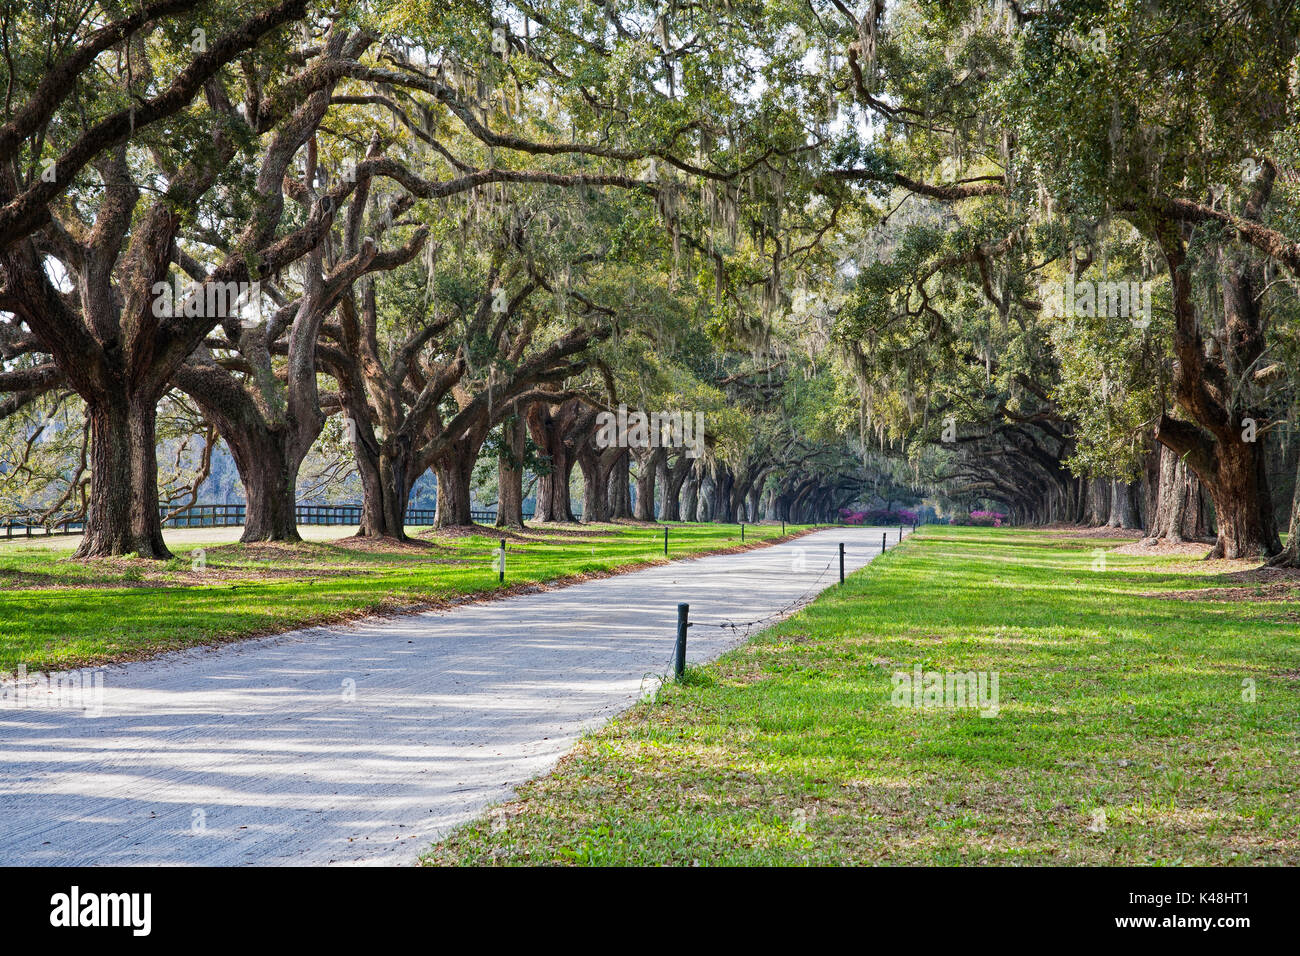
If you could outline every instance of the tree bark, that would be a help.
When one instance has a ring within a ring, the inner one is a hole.
[[[1281,552],[1281,545],[1273,511],[1262,444],[1246,443],[1225,446],[1221,442],[1216,455],[1216,483],[1209,488],[1215,507],[1217,540],[1208,558],[1267,558]]]
[[[437,478],[437,507],[434,526],[439,529],[468,527],[474,525],[471,510],[471,474],[477,455],[462,447],[456,447],[454,451],[438,458],[433,465]],[[463,442],[456,442],[455,446],[461,446]]]
[[[635,520],[651,522],[656,521],[655,506],[655,489],[659,465],[666,456],[666,450],[662,447],[648,450],[638,458],[638,475],[636,479],[636,497],[634,514]]]
[[[1209,441],[1201,429],[1191,423],[1165,416],[1161,420],[1157,433],[1159,439],[1186,460],[1187,465],[1200,480],[1213,502],[1217,536],[1215,545],[1207,558],[1237,558],[1270,557],[1282,551],[1273,512],[1262,443],[1233,440],[1233,431],[1222,435],[1218,441]]]
[[[735,511],[733,503],[732,492],[735,481],[734,477],[727,467],[719,464],[714,478],[713,489],[713,505],[711,521],[728,524],[735,523]]]
[[[711,475],[704,473],[700,477],[696,487],[697,502],[696,503],[694,521],[702,523],[710,521],[712,517],[712,503],[714,499],[713,491],[714,483]]]
[[[1090,478],[1086,480],[1088,489],[1086,510],[1084,523],[1088,526],[1093,527],[1105,526],[1109,520],[1110,508],[1110,485],[1108,481],[1102,479]]]
[[[1245,419],[1263,419],[1229,382],[1234,369],[1250,369],[1264,351],[1266,321],[1260,307],[1260,267],[1239,251],[1224,255],[1221,270],[1225,318],[1216,358],[1207,353],[1195,307],[1185,245],[1178,224],[1164,218],[1155,219],[1155,233],[1170,273],[1175,324],[1174,345],[1176,357],[1173,380],[1175,399],[1190,421],[1163,415],[1157,428],[1157,439],[1184,457],[1209,493],[1214,504],[1217,540],[1208,558],[1270,557],[1281,551],[1268,483],[1264,447],[1244,426]],[[1262,198],[1258,191],[1248,203],[1243,218],[1258,220]]]
[[[523,415],[517,412],[502,421],[502,441],[498,459],[498,502],[497,527],[523,529],[523,465],[526,448],[526,426]]]
[[[289,409],[270,425],[245,387],[206,357],[199,357],[181,366],[173,376],[173,383],[192,398],[229,447],[243,485],[246,503],[242,542],[278,541],[297,542],[301,539],[296,527],[296,486],[300,465],[324,424],[318,405],[301,420]]]
[[[1203,493],[1195,475],[1172,449],[1162,444],[1156,444],[1155,469],[1149,469],[1148,481],[1154,491],[1149,496],[1149,516],[1146,543],[1162,541],[1173,543],[1203,540],[1210,535],[1210,529],[1204,520]]]
[[[539,476],[535,520],[548,523],[572,523],[576,521],[572,508],[569,486],[577,448],[570,444],[572,436],[568,435],[581,411],[581,403],[571,398],[554,408],[547,402],[537,402],[530,407],[527,418],[530,432],[541,453],[549,459],[549,473]]]
[[[561,445],[550,454],[550,473],[539,476],[535,519],[540,522],[555,523],[572,523],[576,521],[572,509],[569,485],[573,464],[569,459],[567,450]]]
[[[384,537],[406,542],[404,523],[411,487],[417,475],[410,475],[411,467],[409,443],[401,436],[393,436],[371,446],[370,435],[363,435],[359,423],[354,448],[363,490],[362,520],[357,537]]]
[[[1123,529],[1140,529],[1141,523],[1138,516],[1137,485],[1112,479],[1110,487],[1110,506],[1107,527]]]
[[[267,541],[297,542],[301,540],[296,524],[296,487],[299,464],[288,452],[283,432],[269,432],[262,434],[250,432],[238,437],[224,436],[235,460],[246,498],[245,525],[240,541],[245,543]]]
[[[578,463],[582,471],[584,482],[583,511],[583,521],[589,523],[609,521],[610,515],[609,482],[616,459],[624,455],[624,450],[617,448],[599,449],[591,439],[580,445]]]
[[[681,503],[681,520],[688,522],[696,521],[698,502],[698,495],[699,481],[696,475],[696,471],[692,468],[688,472],[682,486]]]
[[[609,516],[611,520],[628,519],[632,517],[632,506],[630,490],[630,453],[625,449],[616,457],[609,475],[609,495],[610,507]]]
[[[91,490],[84,536],[74,557],[80,558],[130,554],[153,559],[166,559],[172,556],[163,540],[158,500],[155,426],[157,396],[128,393],[122,389],[108,392],[86,403],[90,427]]]
[[[692,471],[693,460],[683,452],[679,452],[671,467],[666,468],[663,486],[663,503],[661,511],[661,521],[682,522],[682,489]]]

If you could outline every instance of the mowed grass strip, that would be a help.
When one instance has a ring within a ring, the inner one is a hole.
[[[177,557],[164,563],[136,559],[73,561],[71,548],[25,547],[17,542],[0,547],[0,671],[66,668],[138,658],[165,651],[336,620],[377,611],[391,611],[499,592],[494,558],[502,536],[485,527],[484,534],[461,537],[428,536],[408,546],[372,546],[353,538],[288,546],[190,542],[173,547]],[[514,587],[663,561],[663,527],[612,523],[551,530],[536,527],[507,537],[506,587]],[[738,525],[673,524],[669,526],[670,556],[676,558],[741,546]],[[745,526],[745,546],[780,537],[780,525]],[[787,526],[787,534],[803,533],[805,527]]]
[[[1296,794],[1300,744],[1300,647],[1295,600],[1184,600],[1172,593],[1231,585],[1215,568],[1177,559],[1107,555],[1104,571],[1094,571],[1097,550],[1123,544],[1029,530],[930,527],[823,595],[808,608],[584,739],[554,773],[522,787],[517,799],[457,832],[426,855],[428,864],[1300,864],[1300,814]],[[892,707],[893,675],[921,664],[926,671],[998,671],[999,714],[985,718],[974,709]]]

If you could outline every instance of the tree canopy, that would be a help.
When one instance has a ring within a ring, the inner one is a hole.
[[[871,0],[623,0],[280,2],[157,0],[45,6],[0,1],[0,64],[6,91],[0,135],[0,509],[30,521],[85,520],[80,556],[167,556],[162,519],[212,486],[213,454],[233,459],[247,513],[245,540],[294,540],[305,469],[361,498],[361,534],[402,539],[412,494],[432,474],[440,528],[471,526],[476,496],[515,526],[532,496],[538,520],[836,520],[847,510],[1003,510],[1012,520],[1141,526],[1154,539],[1214,534],[1216,555],[1298,562],[1296,410],[1300,12],[1291,1]],[[600,416],[631,411],[668,429],[604,439]],[[685,414],[704,422],[699,446],[682,441]]]

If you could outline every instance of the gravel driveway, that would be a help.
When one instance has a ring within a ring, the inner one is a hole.
[[[690,559],[574,586],[442,611],[307,630],[182,653],[102,670],[102,697],[88,696],[89,711],[43,706],[38,693],[21,700],[13,683],[0,703],[0,865],[169,864],[228,865],[411,863],[440,835],[509,797],[514,787],[550,769],[580,735],[633,703],[670,665],[678,601],[692,604],[688,661],[708,661],[742,641],[747,632],[717,625],[778,615],[838,580],[838,542],[847,545],[846,572],[860,568],[880,552],[880,529],[829,529],[787,543],[737,554]]]

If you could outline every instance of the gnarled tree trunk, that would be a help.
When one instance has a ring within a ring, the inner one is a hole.
[[[661,520],[678,522],[683,520],[682,497],[682,491],[688,477],[691,473],[694,462],[684,451],[680,451],[670,468],[666,466],[663,487],[663,503],[661,511]]]
[[[439,529],[475,527],[472,515],[472,471],[491,426],[490,420],[481,418],[455,438],[440,442],[436,452],[426,453],[421,463],[433,468],[437,477],[437,489],[435,527]]]
[[[386,537],[401,541],[407,540],[404,528],[405,515],[412,486],[418,475],[412,475],[409,442],[401,435],[390,436],[372,446],[368,435],[362,436],[362,429],[357,427],[358,436],[354,444],[358,469],[363,491],[363,500],[361,524],[358,537]]]
[[[577,521],[572,510],[569,486],[575,459],[576,447],[570,444],[573,437],[569,434],[582,410],[579,400],[571,399],[554,408],[547,402],[536,402],[529,410],[527,418],[529,430],[542,455],[549,459],[549,473],[539,475],[535,521],[551,523],[571,523]]]
[[[640,521],[654,522],[656,518],[655,509],[655,489],[659,465],[666,456],[666,448],[647,449],[639,456],[634,517]]]
[[[609,516],[611,520],[632,518],[632,506],[630,490],[630,453],[624,448],[621,454],[616,457],[609,474],[609,495],[610,507]]]
[[[1087,485],[1086,511],[1083,523],[1091,527],[1100,527],[1106,525],[1110,514],[1110,483],[1104,479],[1088,478]]]
[[[550,456],[550,470],[547,474],[539,475],[535,519],[540,522],[556,522],[571,523],[577,521],[572,510],[569,485],[574,463],[570,461],[567,450],[560,446]]]
[[[695,522],[697,515],[699,482],[695,469],[690,469],[682,485],[681,500],[681,520],[688,522]]]
[[[522,414],[516,413],[502,421],[502,440],[498,458],[498,504],[496,527],[523,528],[523,465],[526,448],[526,425]]]
[[[732,489],[734,485],[734,477],[728,468],[722,465],[718,465],[713,484],[713,504],[711,520],[720,523],[735,523],[735,513],[732,496]]]
[[[173,383],[192,398],[229,447],[245,493],[245,521],[241,542],[279,541],[296,542],[301,540],[296,525],[296,484],[301,463],[324,424],[317,405],[301,424],[292,412],[286,412],[281,419],[269,425],[257,403],[239,382],[204,355],[182,365],[173,376]]]
[[[295,461],[288,451],[284,434],[280,431],[248,432],[241,436],[224,436],[235,460],[246,498],[245,525],[240,541],[245,542],[275,541],[296,542],[301,540],[296,524],[296,486],[300,460]]]
[[[1210,530],[1204,519],[1203,495],[1199,481],[1176,452],[1162,444],[1157,444],[1148,467],[1148,522],[1146,542],[1154,544],[1159,541],[1174,543],[1202,540],[1209,536]]]
[[[1208,558],[1270,557],[1281,551],[1267,478],[1263,441],[1256,441],[1256,430],[1245,423],[1260,416],[1249,405],[1248,394],[1228,384],[1238,369],[1250,369],[1265,350],[1265,323],[1260,304],[1262,296],[1260,267],[1241,251],[1224,255],[1221,270],[1225,317],[1217,355],[1208,354],[1196,312],[1183,236],[1177,223],[1159,216],[1154,219],[1156,239],[1160,244],[1170,274],[1175,325],[1174,345],[1177,358],[1173,379],[1175,399],[1190,421],[1163,414],[1155,437],[1185,458],[1212,498],[1218,539]],[[1259,219],[1262,185],[1271,186],[1271,177],[1258,184],[1242,215],[1246,219]]]
[[[609,521],[610,516],[609,480],[616,459],[624,455],[624,450],[619,448],[599,449],[590,438],[580,446],[578,462],[583,474],[584,485],[583,506],[583,521],[588,523]]]
[[[1140,529],[1139,506],[1137,499],[1139,487],[1137,483],[1126,483],[1113,478],[1110,489],[1110,512],[1106,523],[1107,527],[1123,529]]]
[[[134,553],[146,558],[163,559],[172,557],[163,540],[158,500],[155,423],[158,395],[131,393],[124,389],[110,390],[85,402],[90,429],[88,458],[91,469],[91,491],[84,535],[75,557],[82,558]]]
[[[474,524],[471,512],[471,473],[477,456],[463,447],[464,441],[454,443],[454,449],[436,459],[432,466],[437,477],[437,487],[435,527],[440,529],[468,527]]]
[[[1215,456],[1217,481],[1209,488],[1215,507],[1217,534],[1216,544],[1207,558],[1271,557],[1282,550],[1273,510],[1262,443],[1242,443],[1238,444],[1220,443]]]

